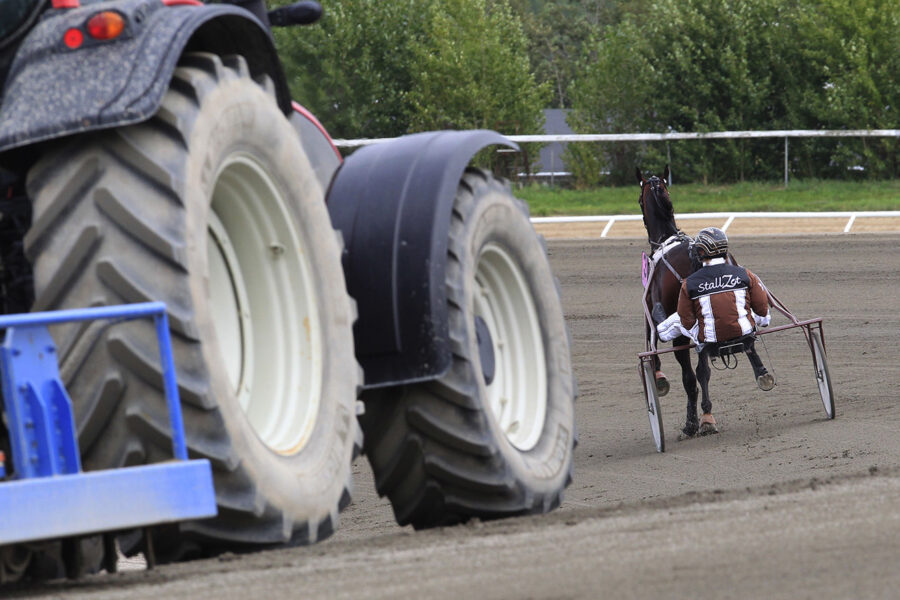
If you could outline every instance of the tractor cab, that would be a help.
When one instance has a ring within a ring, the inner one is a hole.
[[[27,30],[29,29],[45,6],[45,2],[41,0],[0,0],[0,91],[2,91],[4,82],[10,65],[15,54],[15,49]]]
[[[12,40],[20,35],[22,31],[26,30],[28,26],[33,19],[39,13],[43,3],[41,0],[0,0],[0,48],[8,41]]]

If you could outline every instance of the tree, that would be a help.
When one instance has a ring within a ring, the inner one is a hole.
[[[657,126],[653,118],[652,103],[653,82],[656,78],[655,68],[648,59],[652,50],[649,41],[640,34],[640,27],[628,19],[618,27],[607,27],[603,32],[592,37],[587,44],[588,51],[578,64],[578,76],[572,83],[571,94],[575,110],[570,114],[569,123],[574,131],[586,133],[616,133],[649,130]],[[600,182],[602,170],[609,169],[612,183],[633,182],[634,165],[640,162],[641,148],[636,144],[597,145],[569,144],[566,162],[579,182],[584,185],[595,185]]]
[[[808,126],[839,129],[894,128],[900,127],[900,41],[900,4],[891,0],[821,0],[805,6],[796,13],[796,37],[801,47],[802,66],[807,74],[806,85],[799,94],[794,94],[790,103],[799,105],[797,120]],[[897,140],[889,138],[832,140],[797,153],[797,158],[808,171],[820,170],[834,177],[861,172],[871,177],[896,177],[900,171]]]
[[[314,26],[276,30],[276,39],[294,97],[315,114],[335,137],[389,137],[404,134],[409,128],[410,111],[406,96],[412,85],[412,56],[416,41],[424,34],[425,18],[431,0],[393,0],[387,3],[368,0],[340,0],[325,4],[325,16]]]
[[[897,119],[898,20],[900,5],[893,0],[801,0],[791,3],[763,0],[748,3],[735,0],[654,0],[645,16],[626,15],[622,24],[601,30],[586,48],[571,94],[576,110],[572,120],[576,131],[694,131],[837,127],[841,128],[896,127]],[[778,178],[781,166],[771,156],[780,150],[778,141],[725,140],[672,143],[673,160],[681,180]],[[859,163],[869,175],[896,173],[896,140],[875,143],[840,140],[792,144],[793,166],[808,175],[848,174],[847,167]],[[658,163],[662,147],[644,144],[616,156],[592,152],[597,163],[610,165],[613,176],[627,181],[634,166],[625,163],[649,158]]]
[[[343,0],[326,4],[326,15],[317,26],[278,31],[277,39],[295,98],[314,112],[335,137],[384,137],[437,128],[493,128],[505,133],[539,133],[547,88],[534,83],[521,24],[504,2],[494,1],[489,7],[484,0],[398,0],[386,3],[367,0]]]
[[[576,65],[585,44],[594,32],[599,28],[618,23],[623,15],[631,10],[636,1],[624,2],[620,0],[511,0],[510,7],[522,22],[524,31],[528,40],[528,52],[536,79],[540,83],[548,83],[551,87],[550,107],[570,108],[569,86],[574,78]]]
[[[546,106],[548,86],[535,84],[526,50],[527,42],[520,23],[505,3],[495,1],[489,11],[484,0],[442,0],[431,4],[426,20],[425,35],[413,49],[414,70],[409,98],[412,109],[411,127],[415,130],[454,128],[488,128],[511,134],[540,132],[543,121],[542,109]]]

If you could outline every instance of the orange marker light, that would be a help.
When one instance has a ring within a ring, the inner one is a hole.
[[[119,13],[111,11],[104,11],[93,16],[87,23],[87,30],[90,36],[99,40],[107,40],[116,38],[123,32],[125,25],[124,19]]]
[[[65,32],[63,40],[66,46],[71,49],[77,49],[83,44],[83,33],[79,29],[71,28]]]

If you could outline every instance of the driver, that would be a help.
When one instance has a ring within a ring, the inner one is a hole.
[[[754,325],[764,327],[770,325],[770,316],[766,288],[758,277],[746,268],[727,263],[728,241],[726,233],[717,227],[702,229],[695,238],[694,249],[703,266],[683,281],[679,297],[677,312],[662,321],[656,328],[662,341],[669,341],[681,335],[689,336],[696,344],[700,357],[697,376],[708,367],[707,359],[719,346],[732,344],[740,339],[744,344],[744,348],[752,365],[758,386],[766,392],[775,386],[774,376],[767,372],[754,348]]]

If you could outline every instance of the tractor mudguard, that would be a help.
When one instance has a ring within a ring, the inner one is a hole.
[[[49,9],[21,44],[9,72],[0,109],[0,152],[64,136],[142,122],[157,112],[178,61],[184,50],[243,55],[254,78],[266,73],[273,79],[280,108],[287,115],[291,109],[290,96],[270,31],[249,12],[234,5],[166,6],[159,0],[114,0],[66,10]],[[94,41],[86,31],[86,21],[101,10],[114,10],[125,18],[125,30],[116,40]],[[65,35],[72,29],[79,30],[84,41],[72,50],[64,40],[77,39],[78,34]]]
[[[451,366],[445,274],[451,213],[458,186],[467,165],[478,151],[490,145],[517,146],[498,133],[486,130],[430,132],[405,136],[395,140],[361,148],[348,157],[335,175],[326,200],[333,225],[342,232],[345,244],[343,263],[348,290],[358,304],[358,319],[354,327],[357,358],[365,370],[365,389],[430,380],[442,376]]]
[[[293,101],[293,111],[289,118],[291,124],[300,137],[303,148],[320,183],[323,191],[328,189],[332,178],[342,161],[342,156],[328,133],[315,116],[299,103]]]

